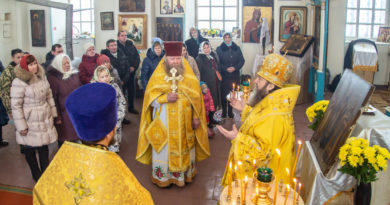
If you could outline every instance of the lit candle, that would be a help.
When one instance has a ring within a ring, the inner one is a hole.
[[[276,147],[276,151],[278,155],[278,160],[277,167],[276,176],[275,183],[274,198],[273,203],[274,205],[276,204],[277,194],[278,185],[279,179],[279,173],[280,165],[281,153],[279,149],[277,148]]]
[[[288,200],[290,188],[289,184],[287,184],[286,187],[286,194],[285,198],[284,205],[286,205]]]
[[[293,179],[294,184],[293,189],[294,187],[293,192],[293,204],[295,204],[296,195],[296,191],[297,187],[296,188],[297,184],[297,180],[298,179],[294,178]]]
[[[243,177],[242,165],[241,161],[238,161],[239,168],[240,174],[240,181],[241,197],[241,204],[243,204],[243,196],[244,198],[243,193],[243,179],[242,175]]]
[[[302,184],[300,183],[299,182],[298,193],[296,201],[298,205],[299,205],[299,201],[301,188]]]
[[[232,88],[232,97],[235,97],[235,83],[233,83]]]
[[[291,173],[291,177],[294,177],[295,175],[295,171],[297,163],[299,156],[300,151],[302,143],[302,141],[300,140],[298,140],[298,149],[296,157],[294,163],[293,168]]]
[[[237,165],[233,166],[235,167],[234,169],[235,179],[236,177],[238,181],[238,177],[237,172],[238,174],[237,169]],[[238,182],[236,181],[235,180],[236,184],[236,188],[238,186]]]

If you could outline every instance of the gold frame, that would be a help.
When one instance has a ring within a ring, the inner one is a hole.
[[[122,14],[118,15],[118,32],[122,30],[125,30],[127,33],[126,29],[123,29],[122,20],[125,18],[142,18],[142,38],[141,43],[139,43],[133,39],[131,39],[134,43],[137,49],[146,49],[147,47],[147,15],[145,14]]]
[[[292,34],[290,38],[287,41],[282,47],[280,50],[281,55],[282,54],[285,54],[287,51],[287,55],[302,57],[313,41],[314,40],[313,36],[310,36],[298,34]]]
[[[297,11],[302,12],[302,19],[298,20],[300,21],[302,25],[300,29],[302,30],[298,33],[296,34],[306,34],[307,30],[307,7],[303,7],[287,6],[282,6],[280,7],[279,30],[279,40],[280,42],[284,42],[287,41],[288,38],[283,37],[283,35],[294,35],[292,34],[284,34],[284,24],[288,21],[283,21],[285,20],[284,16],[287,11],[291,11],[288,13],[295,12],[297,13]]]

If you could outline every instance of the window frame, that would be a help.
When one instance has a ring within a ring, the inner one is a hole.
[[[389,25],[389,7],[390,1],[386,1],[386,6],[384,9],[380,8],[375,8],[376,4],[376,0],[372,0],[372,7],[370,8],[361,8],[359,3],[363,0],[356,0],[357,2],[357,6],[353,8],[348,7],[348,1],[350,1],[351,0],[347,0],[346,4],[346,13],[345,28],[345,32],[344,36],[347,42],[348,41],[355,40],[361,38],[365,38],[363,37],[359,37],[359,26],[362,25],[367,25],[371,26],[371,30],[370,35],[367,39],[376,40],[379,32],[374,30],[375,26],[385,27]],[[371,11],[372,13],[371,19],[371,23],[360,23],[360,11],[365,11],[363,10]],[[384,11],[385,13],[385,20],[384,24],[376,23],[375,22],[375,11]],[[347,26],[350,25],[354,25],[356,26],[355,31],[355,36],[347,36]],[[354,23],[348,21],[348,11],[352,11],[356,11],[356,18]]]
[[[89,24],[89,30],[91,31],[91,35],[95,35],[95,25],[94,6],[94,0],[72,0],[75,1],[79,1],[80,8],[78,9],[74,9],[73,11],[73,15],[74,17],[74,13],[78,12],[79,14],[79,19],[72,18],[73,20],[73,26],[75,26],[75,24],[79,24],[79,34],[80,36],[83,32],[83,24],[85,23]],[[92,20],[88,21],[82,20],[82,13],[88,11],[90,11],[90,19]],[[87,7],[83,8],[82,5],[82,1],[90,1],[90,6],[88,9]],[[71,0],[68,0],[68,3],[72,5]],[[89,37],[91,37],[90,35]]]
[[[199,5],[198,1],[200,0],[196,0],[195,3],[195,25],[198,29],[202,29],[204,28],[199,28],[198,23],[199,22],[208,22],[209,26],[208,30],[209,29],[212,29],[212,21],[222,21],[223,25],[223,27],[220,31],[224,30],[226,32],[225,27],[226,29],[225,24],[227,22],[235,22],[237,26],[235,27],[239,27],[240,26],[239,21],[239,0],[234,0],[236,1],[236,5],[234,6],[227,5],[225,4],[225,0],[223,0],[223,4],[219,6],[213,5],[212,6],[212,1],[214,0],[207,0],[209,1],[209,5],[207,6],[200,6]],[[209,14],[210,18],[207,20],[199,20],[198,11],[199,6],[201,9],[202,8],[209,8]],[[236,8],[236,20],[226,20],[225,11],[226,8]],[[222,20],[212,20],[212,8],[222,8]],[[213,38],[217,38],[219,37],[215,37]],[[230,32],[232,31],[227,31]]]

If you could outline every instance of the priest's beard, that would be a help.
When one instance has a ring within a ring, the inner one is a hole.
[[[262,88],[258,88],[257,85],[258,84],[255,84],[255,88],[253,92],[252,92],[247,104],[252,107],[253,107],[257,104],[265,97],[269,94],[266,88],[268,84],[268,81]]]
[[[167,60],[165,60],[165,71],[167,75],[171,77],[173,75],[170,72],[171,69],[174,68],[177,70],[176,76],[183,75],[184,71],[184,66],[182,61],[180,64],[168,64]]]

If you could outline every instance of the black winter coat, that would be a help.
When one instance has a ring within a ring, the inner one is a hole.
[[[245,60],[241,51],[240,47],[239,47],[233,42],[232,41],[232,45],[228,47],[225,43],[223,43],[218,47],[216,51],[218,55],[219,59],[221,73],[223,81],[223,82],[227,82],[230,84],[234,82],[239,83],[240,70],[244,64]],[[236,69],[235,71],[231,73],[227,72],[227,68],[232,66]]]
[[[122,82],[127,82],[130,76],[130,69],[129,71],[130,66],[128,62],[127,58],[124,52],[123,51],[118,49],[117,53],[117,57],[113,56],[108,49],[103,49],[102,51],[101,49],[101,54],[103,54],[109,57],[112,67],[116,68]]]
[[[217,77],[215,72],[212,67],[212,62],[207,56],[203,54],[199,54],[196,60],[199,69],[200,75],[200,81],[204,81],[207,85],[211,93],[214,102],[214,106],[216,107],[220,106],[221,101],[220,100],[220,83]],[[211,54],[212,58],[213,57],[216,64],[216,68],[220,73],[219,66],[220,68],[219,63],[217,56],[213,51]]]
[[[134,67],[136,71],[140,63],[140,57],[136,48],[133,43],[129,40],[126,40],[126,42],[125,46],[123,45],[118,41],[117,42],[118,50],[120,50],[124,52],[127,57],[128,63],[128,65]],[[133,72],[134,74],[135,72],[135,71]]]
[[[150,47],[147,52],[146,57],[143,61],[142,67],[141,70],[141,74],[140,78],[142,83],[143,88],[146,89],[147,84],[154,71],[161,60],[165,54],[165,51],[163,50],[160,56],[158,56],[153,52],[152,51]]]
[[[188,54],[194,58],[195,59],[196,59],[199,53],[199,46],[202,42],[206,41],[210,41],[208,39],[204,38],[201,36],[199,30],[198,33],[199,43],[198,45],[196,39],[192,38],[190,33],[190,36],[191,38],[185,41],[185,46],[186,44]]]

